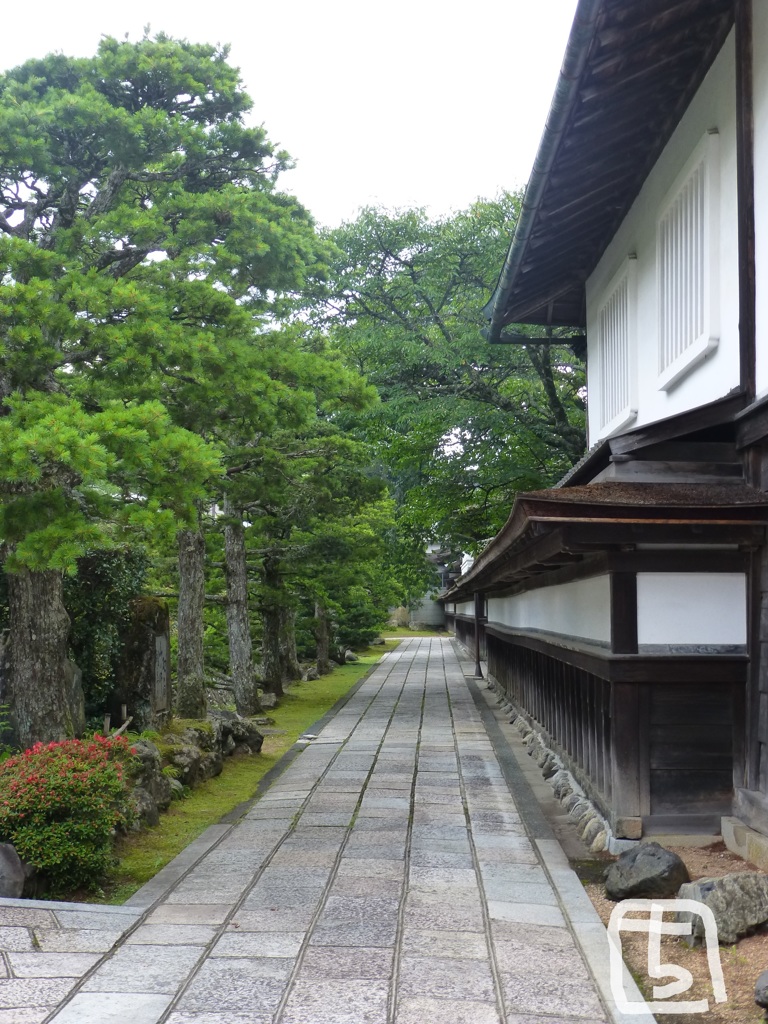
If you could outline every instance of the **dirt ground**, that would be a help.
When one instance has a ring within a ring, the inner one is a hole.
[[[734,946],[720,946],[720,954],[728,1002],[714,1003],[710,981],[705,948],[688,948],[681,940],[670,937],[662,937],[662,962],[676,963],[691,972],[694,982],[693,988],[679,996],[680,1000],[709,999],[709,1012],[692,1015],[670,1015],[666,1018],[679,1024],[756,1024],[767,1020],[754,1001],[754,986],[759,974],[768,968],[768,929],[742,939]],[[702,849],[671,847],[685,862],[692,880],[707,876],[716,876],[737,871],[760,870],[728,851],[722,842]],[[625,961],[646,998],[651,998],[652,986],[647,974],[647,935],[622,931],[622,945]],[[587,892],[603,922],[607,925],[614,903],[605,898],[603,885],[594,879],[601,877],[603,869],[612,858],[607,857],[604,865],[583,866],[580,872]]]

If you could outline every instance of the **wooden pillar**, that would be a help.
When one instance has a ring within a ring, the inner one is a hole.
[[[611,690],[611,774],[612,778],[611,825],[617,838],[639,839],[642,833],[640,772],[641,768],[640,747],[641,729],[640,716],[641,712],[639,687],[634,684],[613,684]]]
[[[611,648],[614,654],[635,654],[638,650],[637,573],[621,571],[612,573],[610,585],[611,593]]]
[[[735,0],[736,88],[736,114],[737,126],[736,137],[739,285],[740,383],[749,400],[754,398],[756,391],[756,277],[755,254],[753,60],[752,43],[752,0]]]
[[[475,647],[475,676],[482,679],[481,656],[481,638],[482,622],[484,607],[483,592],[475,592],[474,597],[474,609]]]

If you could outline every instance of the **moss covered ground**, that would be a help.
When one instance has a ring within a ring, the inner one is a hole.
[[[378,662],[384,653],[395,648],[398,642],[390,640],[383,646],[376,646],[360,652],[360,661],[335,668],[332,673],[317,680],[293,685],[282,699],[279,707],[269,713],[275,723],[268,728],[277,732],[266,735],[261,755],[228,757],[221,775],[200,785],[184,799],[173,803],[157,827],[119,838],[116,850],[118,861],[115,871],[100,892],[73,895],[91,902],[121,904],[206,829],[256,793],[259,782],[303,733],[319,719],[360,679]]]

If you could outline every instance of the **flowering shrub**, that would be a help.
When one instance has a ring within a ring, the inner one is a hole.
[[[128,817],[127,786],[134,756],[125,737],[107,738],[97,735],[91,740],[69,740],[45,744],[40,743],[0,764],[0,840],[12,843],[22,860],[32,864],[46,876],[50,890],[67,890],[92,884],[102,875],[110,863],[114,830],[126,826]]]

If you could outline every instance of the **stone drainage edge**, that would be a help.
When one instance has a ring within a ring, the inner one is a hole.
[[[626,1015],[616,1007],[610,984],[608,935],[601,920],[539,807],[535,796],[523,774],[510,768],[517,763],[510,746],[490,706],[484,701],[473,676],[468,676],[467,684],[485,725],[508,785],[514,777],[514,789],[519,789],[524,808],[523,815],[525,821],[535,804],[529,834],[559,901],[564,917],[592,975],[612,1024],[656,1024],[656,1018],[647,1010]],[[625,965],[623,975],[623,989],[627,1000],[644,1004],[643,996]],[[467,658],[460,646],[457,651],[460,662]]]

